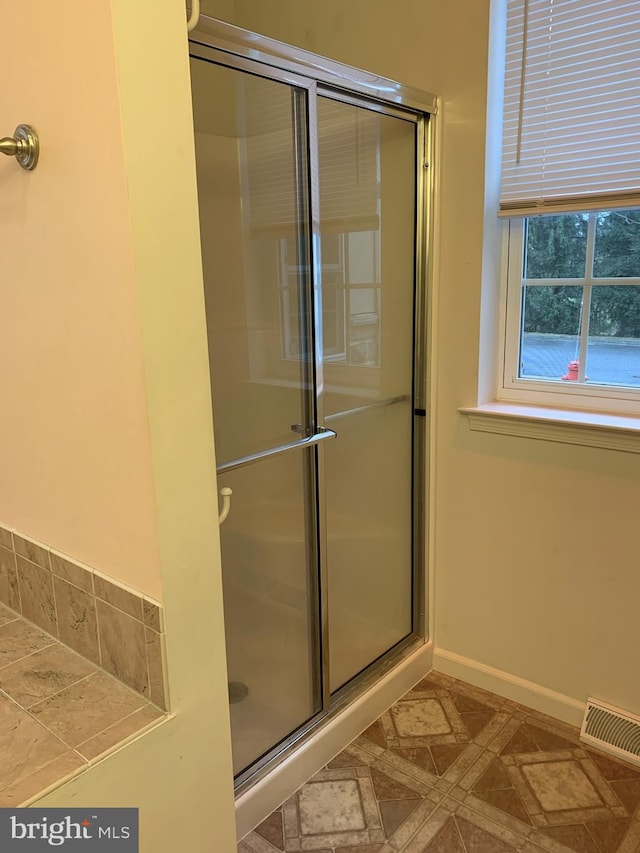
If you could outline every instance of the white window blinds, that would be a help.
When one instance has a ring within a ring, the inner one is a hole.
[[[364,109],[358,109],[320,96],[317,101],[318,123],[318,155],[322,185],[320,208],[323,230],[346,231],[375,230],[378,226],[379,177],[378,172],[380,114]],[[282,235],[295,226],[296,205],[295,170],[292,107],[292,91],[289,86],[273,83],[267,89],[263,79],[247,76],[242,82],[242,94],[244,130],[243,167],[246,180],[243,204],[248,212],[248,220],[253,229],[273,232]]]
[[[640,0],[508,0],[508,11],[500,216],[508,216],[587,209],[609,209],[617,207],[640,207]]]

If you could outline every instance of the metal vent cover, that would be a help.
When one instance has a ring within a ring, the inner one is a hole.
[[[640,717],[595,699],[588,698],[580,735],[581,740],[593,745],[606,752],[640,766]]]

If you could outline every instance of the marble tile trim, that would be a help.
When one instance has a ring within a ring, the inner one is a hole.
[[[132,589],[117,583],[103,573],[84,565],[22,533],[0,524],[0,604],[8,606],[76,652],[116,677],[163,709],[167,710],[166,662],[163,610],[161,604]],[[121,643],[122,635],[137,638],[133,646]]]

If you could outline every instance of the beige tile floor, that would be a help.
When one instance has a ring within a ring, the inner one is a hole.
[[[578,730],[524,707],[441,674],[431,673],[237,845],[239,853],[275,853],[279,851],[311,851],[318,853],[551,853],[640,853],[640,770],[579,743]]]
[[[163,712],[115,679],[64,646],[5,606],[0,605],[0,808],[17,806],[69,775],[80,770],[106,751],[163,716]]]

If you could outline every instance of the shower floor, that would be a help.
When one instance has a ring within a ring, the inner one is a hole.
[[[234,772],[238,773],[301,725],[320,709],[313,706],[312,685],[312,666],[309,651],[307,614],[304,593],[280,583],[269,589],[250,589],[234,587],[228,582],[225,586],[225,609],[229,616],[227,620],[227,652],[229,681],[244,684],[249,689],[245,698],[230,705],[233,746]],[[353,675],[366,657],[369,645],[365,639],[373,635],[386,649],[396,643],[398,639],[393,632],[351,616],[343,621],[350,628],[339,636],[340,658],[332,662],[335,684],[340,685]]]
[[[640,853],[640,769],[585,746],[579,740],[579,730],[506,699],[433,671],[239,843],[237,853],[278,853],[303,850],[318,853],[598,853]]]
[[[246,698],[230,705],[233,748],[234,772],[239,772],[312,716],[311,678],[305,612],[301,609],[273,599],[268,594],[235,588],[225,585],[225,609],[229,616],[227,620],[227,653],[229,682],[241,682],[249,689]]]

